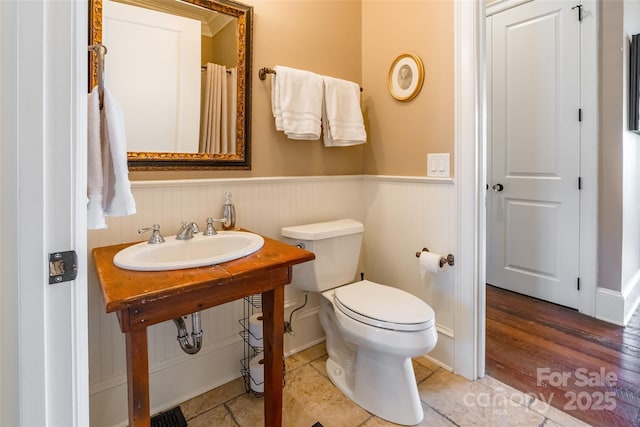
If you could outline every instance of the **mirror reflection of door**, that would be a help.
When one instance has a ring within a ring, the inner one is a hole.
[[[109,50],[105,65],[105,84],[121,105],[125,117],[128,151],[196,152],[198,147],[200,75],[200,23],[190,19],[106,0],[103,4],[103,41]]]
[[[235,153],[236,141],[237,75],[237,37],[236,20],[210,11],[205,12],[226,18],[216,24],[217,37],[212,37],[212,28],[197,17],[186,17],[112,1],[105,0],[103,4],[103,42],[109,49],[105,69],[105,84],[120,104],[125,115],[128,151],[183,153]]]

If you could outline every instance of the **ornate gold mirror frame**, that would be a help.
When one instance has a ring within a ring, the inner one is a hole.
[[[251,78],[253,23],[253,7],[229,0],[178,0],[233,17],[237,18],[238,48],[237,99],[236,154],[181,153],[167,152],[128,152],[128,164],[130,170],[186,170],[209,169],[228,170],[251,169],[250,147],[251,143]],[[89,45],[102,44],[102,31],[103,27],[102,10],[102,0],[89,0]],[[90,91],[97,83],[97,54],[89,50],[89,73]],[[106,60],[107,65],[109,60],[107,55]]]

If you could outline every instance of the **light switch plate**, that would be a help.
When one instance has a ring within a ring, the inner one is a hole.
[[[429,153],[427,156],[427,176],[432,177],[450,177],[450,157],[449,153]]]

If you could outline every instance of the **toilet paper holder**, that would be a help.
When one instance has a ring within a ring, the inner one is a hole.
[[[450,265],[448,266],[453,266],[455,260],[453,254],[449,254],[445,257],[441,257],[439,261],[439,265],[441,268],[446,264]],[[416,252],[416,257],[419,258],[422,252],[430,252],[429,249],[425,247],[420,251]]]

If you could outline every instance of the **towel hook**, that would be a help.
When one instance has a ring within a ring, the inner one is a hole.
[[[92,51],[96,54],[97,58],[97,77],[98,83],[99,103],[100,109],[103,109],[104,101],[104,75],[105,55],[107,54],[108,50],[106,46],[101,44],[88,45],[88,50]]]

